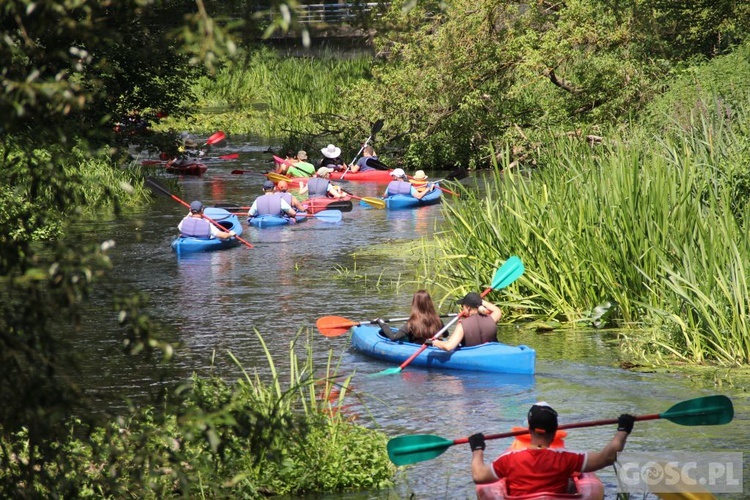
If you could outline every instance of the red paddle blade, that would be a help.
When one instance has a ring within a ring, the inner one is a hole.
[[[337,316],[326,316],[319,318],[316,322],[316,326],[322,335],[329,337],[334,337],[343,335],[347,333],[351,327],[360,325],[360,323],[352,321],[346,318]]]
[[[239,158],[239,154],[237,153],[232,153],[234,154],[230,154],[219,156],[218,158],[222,160],[235,160]]]
[[[226,134],[222,131],[218,131],[212,135],[206,140],[205,144],[214,144],[220,142],[226,138]]]

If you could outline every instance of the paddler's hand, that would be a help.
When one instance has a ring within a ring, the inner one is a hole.
[[[479,450],[485,450],[485,439],[483,433],[478,433],[471,435],[468,439],[469,444],[472,452]]]
[[[629,434],[631,433],[636,419],[634,416],[627,414],[621,414],[618,419],[618,431],[623,431]]]

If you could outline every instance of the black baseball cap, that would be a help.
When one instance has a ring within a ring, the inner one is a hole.
[[[558,427],[558,416],[556,411],[545,402],[540,402],[533,405],[529,410],[527,418],[530,430],[542,434],[554,435]]]
[[[460,305],[466,305],[472,308],[477,308],[482,305],[483,301],[481,295],[475,292],[471,292],[467,294],[456,302]]]

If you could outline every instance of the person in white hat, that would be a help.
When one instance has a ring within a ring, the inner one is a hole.
[[[431,189],[424,189],[421,191],[416,187],[410,183],[403,169],[399,168],[395,168],[390,174],[393,179],[388,185],[383,196],[386,197],[399,194],[413,197],[419,199],[423,198]],[[432,184],[432,190],[435,187]]]
[[[324,158],[319,162],[319,167],[325,167],[332,168],[337,171],[342,171],[347,169],[347,166],[341,157],[341,149],[330,143],[328,146],[320,150]]]

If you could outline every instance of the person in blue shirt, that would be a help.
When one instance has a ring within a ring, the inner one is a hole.
[[[360,172],[370,171],[375,169],[367,164],[368,160],[372,159],[375,160],[379,160],[375,153],[374,148],[368,145],[363,150],[362,156],[355,164],[350,167],[351,172]]]
[[[421,199],[434,188],[434,184],[432,185],[432,189],[425,189],[421,190],[410,183],[403,169],[397,168],[391,172],[391,176],[393,179],[388,185],[384,194],[384,197],[392,196],[399,194],[407,196],[411,196],[417,199]]]

